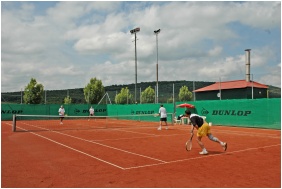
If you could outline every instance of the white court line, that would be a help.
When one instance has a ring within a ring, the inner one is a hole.
[[[84,152],[71,147],[64,144],[58,142],[47,137],[45,137],[36,133],[32,132],[28,132],[42,138],[52,142],[54,143],[62,146],[72,150],[74,151],[82,154],[97,160],[113,166],[118,168],[124,170],[124,168],[115,164],[109,162],[96,157]],[[17,127],[25,131],[29,131],[27,130],[26,130],[20,127]]]
[[[47,131],[53,132],[59,134],[64,135],[68,137],[74,138],[79,140],[91,143],[105,147],[116,150],[130,154],[138,156],[145,158],[154,160],[156,161],[165,163],[167,161],[165,161],[158,159],[147,156],[140,154],[139,154],[125,150],[117,148],[103,144],[93,141],[85,139],[78,137],[77,137],[67,134],[56,131],[49,130],[44,128],[41,128],[41,127],[28,124],[26,124],[26,125],[38,128],[43,129]]]
[[[131,133],[140,134],[152,136],[159,136],[155,134],[141,133],[142,132],[129,131],[121,129],[114,129],[118,131]]]
[[[164,163],[165,163],[167,162],[159,159],[158,159],[147,156],[140,154],[139,154],[125,150],[124,150],[110,146],[103,144],[90,140],[85,139],[77,137],[67,134],[56,131],[51,131],[62,135],[63,135],[74,138],[80,140],[88,142],[99,145],[105,147],[109,148],[123,152],[134,155],[142,157],[149,159],[150,159]]]
[[[114,139],[110,139],[94,140],[90,140],[93,141],[101,141],[99,142],[106,141],[111,141],[122,140],[137,139],[142,139],[151,138],[162,137],[166,137],[177,136],[188,135],[186,134],[172,134],[170,135],[159,135],[151,136],[135,137],[119,138]]]
[[[256,133],[252,132],[240,131],[227,130],[216,128],[218,129],[211,129],[211,132],[214,133],[224,133],[228,134],[243,135],[254,136],[263,137],[276,138],[280,138],[280,134],[279,137],[277,134],[273,133],[274,134],[270,133],[266,133],[268,134],[262,133]],[[185,129],[179,128],[179,130],[187,130]],[[261,129],[264,130],[268,130],[266,129]],[[248,129],[252,129],[254,128],[250,128]],[[256,129],[255,127],[254,129]]]
[[[202,156],[191,158],[179,160],[169,161],[170,162],[159,160],[161,161],[160,163],[150,164],[139,166],[129,167],[125,168],[111,163],[93,156],[84,152],[78,150],[73,148],[57,142],[50,139],[37,134],[32,132],[29,133],[31,133],[46,139],[61,145],[73,150],[81,153],[88,156],[98,160],[102,162],[106,163],[119,168],[123,170],[137,169],[139,168],[150,167],[159,165],[168,164],[179,162],[189,161],[190,160],[206,158],[215,156],[219,156],[227,154],[231,154],[243,152],[247,151],[256,150],[260,148],[268,148],[272,147],[281,146],[281,144],[272,145],[268,146],[254,148],[250,148],[242,150],[239,150],[231,152],[227,152],[220,154],[216,154],[204,156]],[[79,140],[80,138],[69,135],[71,137],[78,138]],[[81,139],[89,142],[93,142],[83,139]],[[113,147],[107,146],[110,148],[116,149]],[[58,132],[59,134],[63,134],[63,133]],[[51,132],[55,132],[57,131],[53,131]],[[99,144],[101,145],[103,146],[103,144]],[[238,134],[238,131],[237,133],[234,134]],[[64,134],[64,135],[68,135],[66,134]],[[169,135],[164,135],[167,136]],[[106,144],[105,146],[107,147]],[[39,126],[38,128],[40,128]],[[23,130],[25,130],[24,128]],[[227,131],[226,133],[228,133]],[[241,133],[240,131],[239,133]],[[245,133],[244,131],[243,133]],[[100,143],[96,143],[98,144]],[[131,153],[130,151],[129,153]]]
[[[147,165],[139,166],[129,167],[123,169],[125,170],[137,169],[140,168],[149,167],[161,165],[174,163],[188,161],[197,159],[210,158],[208,157],[220,156],[228,154],[232,154],[237,153],[248,151],[255,150],[262,148],[268,148],[272,147],[281,146],[281,144],[278,144],[274,145],[267,146],[255,148],[250,148],[242,150],[239,150],[231,152],[227,152],[220,154],[207,155],[203,156],[203,155],[201,156],[190,158],[179,160],[170,161],[165,163],[148,164]]]
[[[264,137],[271,138],[278,138],[282,137],[277,135],[278,134],[272,134],[256,133],[245,132],[235,131],[225,131],[217,130],[214,132],[219,133],[225,133],[231,135],[229,134],[238,135],[246,135],[252,137],[262,137],[266,138]]]

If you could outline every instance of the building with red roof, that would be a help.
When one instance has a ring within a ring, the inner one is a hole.
[[[210,100],[229,99],[250,99],[263,98],[267,98],[268,96],[268,86],[265,85],[254,81],[238,80],[233,80],[235,81],[231,81],[217,82],[213,84],[193,91],[195,93],[196,99],[197,100]]]

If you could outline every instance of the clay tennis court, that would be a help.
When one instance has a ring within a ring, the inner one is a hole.
[[[62,187],[125,188],[161,187],[166,188],[199,188],[203,187],[214,188],[232,188],[236,187],[266,188],[281,188],[281,134],[280,130],[261,129],[223,126],[212,126],[212,134],[223,141],[228,142],[228,148],[225,153],[219,144],[212,142],[207,137],[203,139],[209,154],[204,156],[197,153],[201,150],[194,137],[192,151],[188,152],[185,149],[185,143],[190,136],[190,126],[178,125],[170,126],[168,130],[164,129],[160,131],[157,130],[158,123],[148,123],[148,126],[111,128],[64,129],[65,124],[59,129],[32,129],[32,124],[17,127],[17,132],[12,132],[12,121],[1,121],[1,145],[2,149],[1,160],[1,187],[7,188],[18,187],[30,188],[35,187],[42,188],[53,187],[58,188]],[[81,125],[88,123],[80,121]]]

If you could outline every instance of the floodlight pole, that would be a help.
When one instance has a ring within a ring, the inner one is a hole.
[[[135,40],[134,38],[135,44],[135,104],[137,101],[136,102],[137,88],[137,51],[136,42],[137,40],[136,33],[140,31],[140,28],[136,28],[131,30],[130,31],[131,34],[135,34]]]
[[[158,34],[160,33],[161,29],[157,29],[159,30],[155,30],[154,32],[156,36],[156,42],[157,56],[156,71],[156,103],[158,103]]]

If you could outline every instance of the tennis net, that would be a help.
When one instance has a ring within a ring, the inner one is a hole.
[[[13,131],[44,131],[53,130],[88,129],[99,129],[116,128],[120,128],[129,127],[127,128],[136,127],[154,127],[158,126],[158,123],[161,117],[155,117],[155,114],[149,114],[129,115],[107,116],[64,116],[61,123],[61,116],[43,115],[24,115],[13,115]],[[173,124],[173,114],[168,112],[167,120],[168,124]]]

